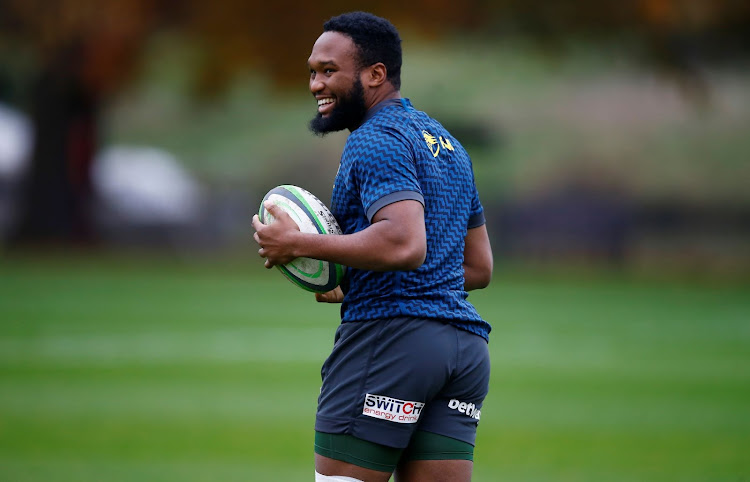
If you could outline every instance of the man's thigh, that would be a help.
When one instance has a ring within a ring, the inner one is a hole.
[[[387,482],[391,476],[391,472],[387,472],[370,469],[346,462],[326,457],[316,453],[315,456],[315,471],[320,474],[331,476],[341,476],[350,477],[357,480],[365,482]]]
[[[399,464],[394,475],[395,482],[470,482],[472,476],[473,466],[473,462],[469,460],[411,460]]]
[[[473,468],[473,462],[466,460],[412,460],[399,464],[394,474],[394,482],[470,482]],[[325,475],[334,475],[348,477],[365,482],[387,482],[391,476],[390,472],[377,471],[329,458],[316,454],[315,459],[315,472]]]
[[[368,482],[386,482],[395,469],[397,480],[453,480],[458,481],[469,480],[471,473],[474,448],[471,444],[447,437],[417,430],[405,451],[358,439],[350,435],[325,434],[316,432],[315,442],[316,450],[316,472],[325,475],[345,476]]]

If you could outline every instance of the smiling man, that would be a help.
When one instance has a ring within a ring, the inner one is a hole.
[[[265,206],[277,220],[267,227],[253,218],[260,255],[268,268],[303,256],[340,263],[350,267],[341,286],[330,293],[316,295],[317,301],[341,303],[341,321],[330,357],[324,362],[315,428],[316,482],[351,481],[386,482],[393,474],[398,482],[439,481],[463,482],[471,479],[476,431],[489,381],[488,325],[467,300],[468,291],[489,285],[493,263],[483,210],[475,185],[471,161],[463,146],[440,124],[400,96],[401,39],[391,22],[367,13],[353,12],[329,19],[308,60],[311,91],[317,102],[317,113],[309,128],[318,135],[345,129],[350,131],[335,181],[331,208],[345,234],[336,236],[301,233],[290,217],[274,205]]]

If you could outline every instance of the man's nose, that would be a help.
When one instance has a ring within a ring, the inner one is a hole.
[[[316,78],[314,78],[310,80],[310,90],[312,93],[316,93],[320,91],[324,88],[324,83]]]

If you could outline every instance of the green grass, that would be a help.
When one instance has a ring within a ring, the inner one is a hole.
[[[338,306],[318,304],[275,272],[262,271],[256,258],[219,261],[107,256],[38,257],[27,255],[0,259],[0,481],[227,481],[312,481],[312,434],[320,366],[330,348],[338,316]],[[481,414],[474,481],[750,481],[750,291],[747,285],[670,281],[640,281],[608,275],[556,276],[505,271],[500,266],[492,286],[470,297],[493,326],[491,349],[493,364],[491,391]]]

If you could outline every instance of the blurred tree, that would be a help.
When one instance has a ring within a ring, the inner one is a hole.
[[[153,32],[167,29],[199,46],[201,63],[195,74],[195,95],[209,96],[222,92],[236,74],[249,68],[272,77],[276,86],[299,85],[310,46],[325,19],[345,11],[364,9],[389,18],[401,28],[432,36],[470,32],[482,33],[489,37],[518,32],[553,42],[570,33],[597,38],[625,33],[642,37],[652,58],[684,78],[695,78],[694,58],[700,53],[696,46],[709,36],[720,51],[746,55],[750,4],[745,0],[640,0],[633,2],[607,2],[580,0],[573,2],[548,2],[541,0],[468,0],[456,3],[448,0],[382,1],[376,4],[338,0],[314,3],[291,0],[268,2],[240,0],[118,0],[107,2],[88,0],[0,0],[0,41],[24,45],[35,66],[28,103],[35,130],[35,142],[25,190],[25,204],[15,238],[17,242],[60,240],[90,240],[93,235],[88,214],[91,198],[90,170],[99,143],[99,114],[103,102],[130,79]],[[704,97],[700,82],[690,81],[688,90]]]
[[[127,80],[143,45],[153,17],[151,3],[146,0],[97,3],[95,8],[84,0],[8,0],[0,5],[0,15],[5,36],[16,38],[31,51],[36,68],[30,81],[28,104],[34,130],[34,140],[29,171],[25,179],[19,224],[13,234],[13,241],[26,242],[71,241],[86,241],[92,238],[89,212],[91,197],[91,166],[98,146],[100,102]]]
[[[14,243],[75,241],[93,241],[90,212],[92,193],[90,170],[99,144],[99,114],[103,102],[129,80],[152,33],[161,29],[169,29],[194,42],[201,50],[201,66],[196,70],[195,95],[208,96],[222,92],[235,75],[249,66],[270,76],[282,87],[294,79],[296,86],[304,75],[304,63],[312,41],[320,30],[322,20],[351,8],[349,2],[331,1],[322,6],[298,1],[279,2],[178,0],[120,0],[112,2],[98,2],[90,0],[5,0],[0,3],[0,39],[21,44],[30,52],[34,65],[27,104],[31,115],[35,136],[30,168],[25,180],[20,221],[12,237]],[[434,32],[438,25],[458,19],[447,0],[414,1],[408,6],[391,4],[374,10],[395,20],[410,17],[418,19],[421,31]]]

